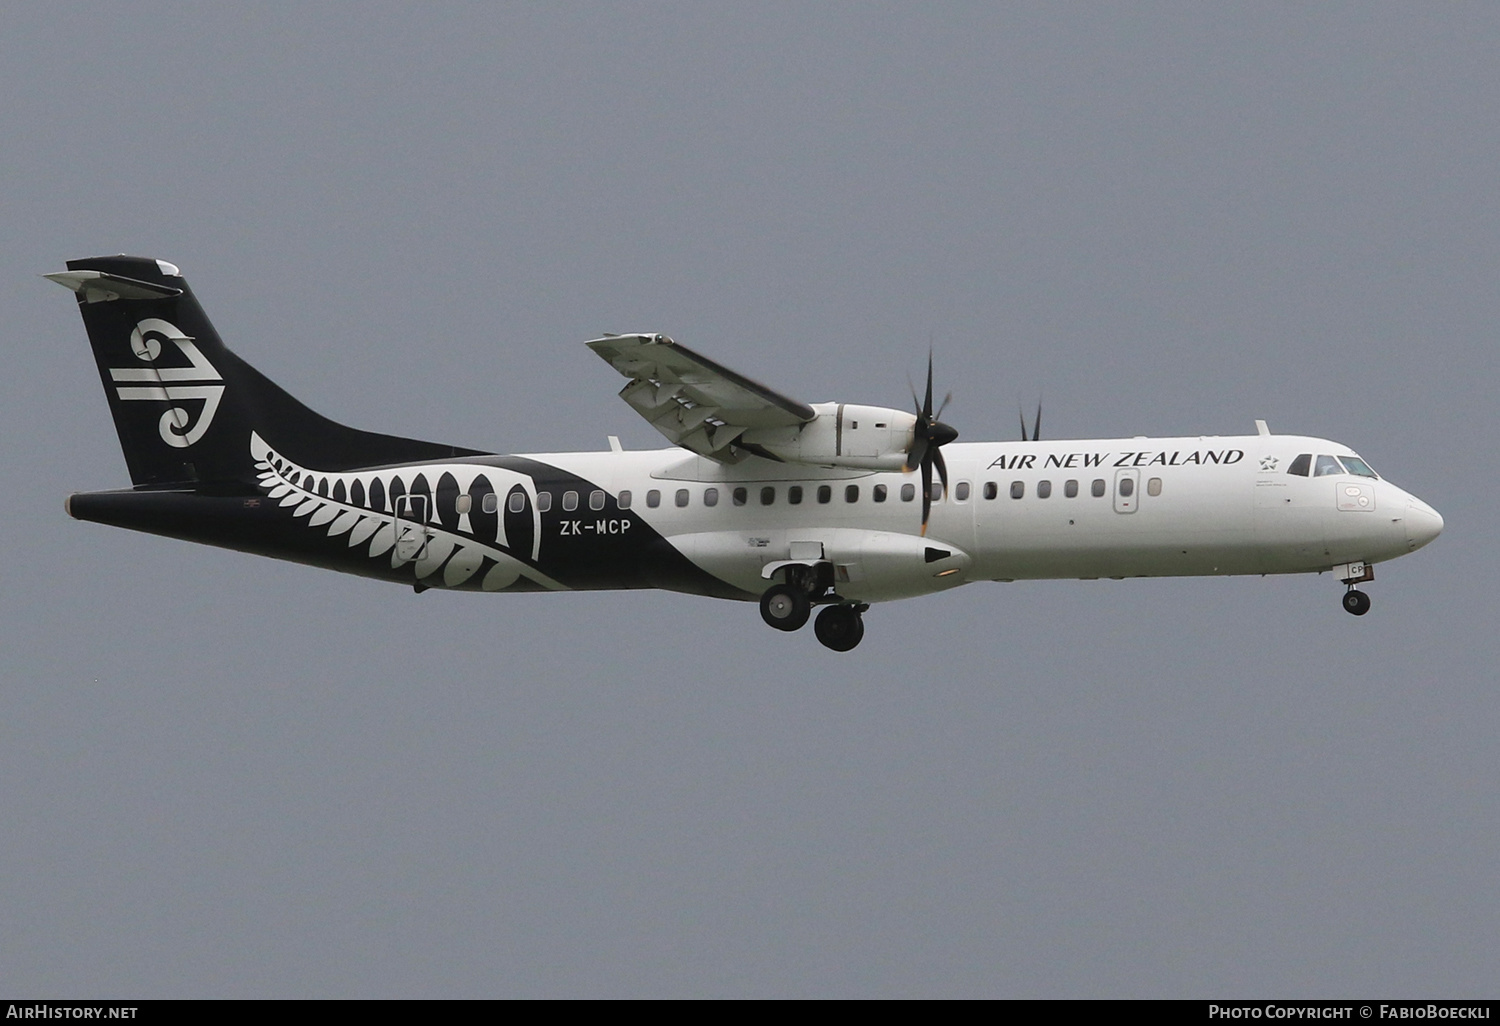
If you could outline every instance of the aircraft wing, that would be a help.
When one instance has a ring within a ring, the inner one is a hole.
[[[812,421],[817,414],[810,406],[772,390],[682,346],[662,334],[607,335],[586,344],[629,380],[619,396],[673,443],[697,454],[731,464],[759,451],[759,447],[734,444],[747,429],[793,427]]]

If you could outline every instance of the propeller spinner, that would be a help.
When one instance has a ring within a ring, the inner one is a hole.
[[[913,390],[913,401],[917,408],[917,419],[913,434],[913,441],[904,466],[906,472],[920,469],[922,477],[922,510],[921,535],[926,536],[932,498],[932,473],[935,465],[944,490],[948,488],[947,469],[940,447],[958,438],[958,431],[938,419],[952,397],[950,391],[935,415],[933,411],[933,372],[932,355],[930,351],[925,400],[919,404]]]

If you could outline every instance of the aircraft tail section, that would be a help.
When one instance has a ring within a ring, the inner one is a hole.
[[[140,486],[188,486],[254,479],[250,440],[253,431],[304,465],[334,470],[471,455],[472,450],[357,430],[332,421],[310,410],[226,348],[177,268],[163,261],[126,255],[68,261],[68,271],[45,275],[75,292],[133,483]]]

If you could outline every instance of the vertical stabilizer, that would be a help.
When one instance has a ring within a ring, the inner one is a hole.
[[[302,464],[335,470],[474,454],[471,450],[356,430],[332,421],[310,410],[226,348],[175,265],[149,258],[114,256],[68,261],[68,271],[45,275],[75,292],[133,483],[137,486],[188,485],[250,480],[254,477],[249,437],[253,431]]]

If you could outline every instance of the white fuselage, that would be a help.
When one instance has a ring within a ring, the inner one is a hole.
[[[616,496],[629,492],[629,508],[699,567],[752,596],[764,590],[771,568],[800,560],[827,559],[839,570],[837,591],[847,599],[869,602],[929,593],[976,580],[1254,574],[1321,572],[1341,564],[1379,562],[1410,552],[1436,537],[1443,520],[1431,507],[1386,480],[1346,473],[1301,476],[1287,471],[1299,454],[1354,456],[1348,447],[1326,440],[1285,434],[1028,442],[954,443],[944,447],[950,487],[933,504],[926,537],[920,535],[921,506],[918,475],[772,463],[758,458],[729,466],[677,450],[536,454],[527,457],[587,479]],[[574,531],[594,529],[586,505],[580,505]],[[541,548],[568,544],[566,518],[559,537],[541,540]]]

